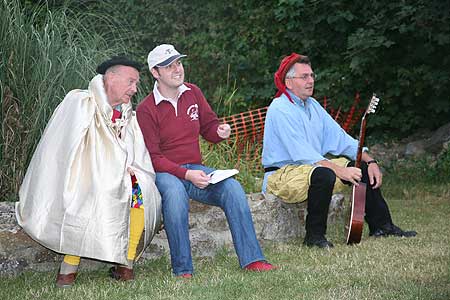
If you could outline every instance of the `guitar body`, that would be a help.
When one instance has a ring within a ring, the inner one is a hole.
[[[361,240],[363,228],[365,211],[366,189],[366,184],[361,182],[357,186],[353,185],[352,189],[352,193],[350,201],[350,210],[349,214],[345,228],[346,232],[346,244],[352,244],[359,243]]]

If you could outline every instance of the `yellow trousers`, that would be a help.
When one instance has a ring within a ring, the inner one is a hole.
[[[267,192],[275,195],[287,203],[296,203],[305,201],[307,199],[311,176],[316,166],[310,165],[285,165],[269,176],[267,182]],[[340,166],[346,167],[350,163],[348,159],[341,157],[342,158],[331,159],[332,162]],[[336,180],[333,192],[342,192],[346,187],[341,180]]]
[[[136,257],[136,253],[139,242],[145,226],[144,213],[144,207],[142,206],[139,208],[130,208],[130,228],[129,241],[128,252],[127,259],[133,261]],[[64,257],[64,262],[70,265],[77,266],[80,264],[80,256],[66,255]]]

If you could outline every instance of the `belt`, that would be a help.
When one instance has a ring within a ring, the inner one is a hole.
[[[264,171],[265,173],[273,171],[280,169],[279,167],[266,167],[268,168],[264,168]]]

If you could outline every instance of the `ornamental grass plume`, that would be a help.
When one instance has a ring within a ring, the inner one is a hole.
[[[15,201],[23,177],[34,150],[47,123],[54,110],[68,91],[77,88],[86,88],[87,84],[94,74],[94,66],[105,57],[115,53],[123,52],[122,46],[111,47],[110,45],[123,45],[123,37],[127,35],[123,29],[113,28],[107,16],[90,12],[82,14],[75,13],[63,7],[50,11],[47,5],[37,6],[23,6],[22,1],[14,0],[10,1],[0,0],[0,38],[1,42],[0,55],[1,138],[0,149],[0,200]],[[97,33],[93,28],[107,28],[111,30],[104,30],[104,35]]]

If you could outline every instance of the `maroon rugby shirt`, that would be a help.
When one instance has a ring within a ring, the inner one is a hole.
[[[179,165],[190,163],[195,164],[202,164],[202,158],[199,143],[199,135],[203,136],[206,140],[216,144],[224,139],[218,137],[217,130],[219,123],[217,116],[212,110],[201,91],[196,85],[188,83],[184,84],[191,89],[185,91],[177,101],[177,116],[172,104],[164,99],[156,106],[153,92],[146,97],[138,106],[136,110],[137,118],[140,127],[143,134],[145,143],[150,153],[153,165],[156,172],[167,172],[176,176],[184,180],[187,169]]]

